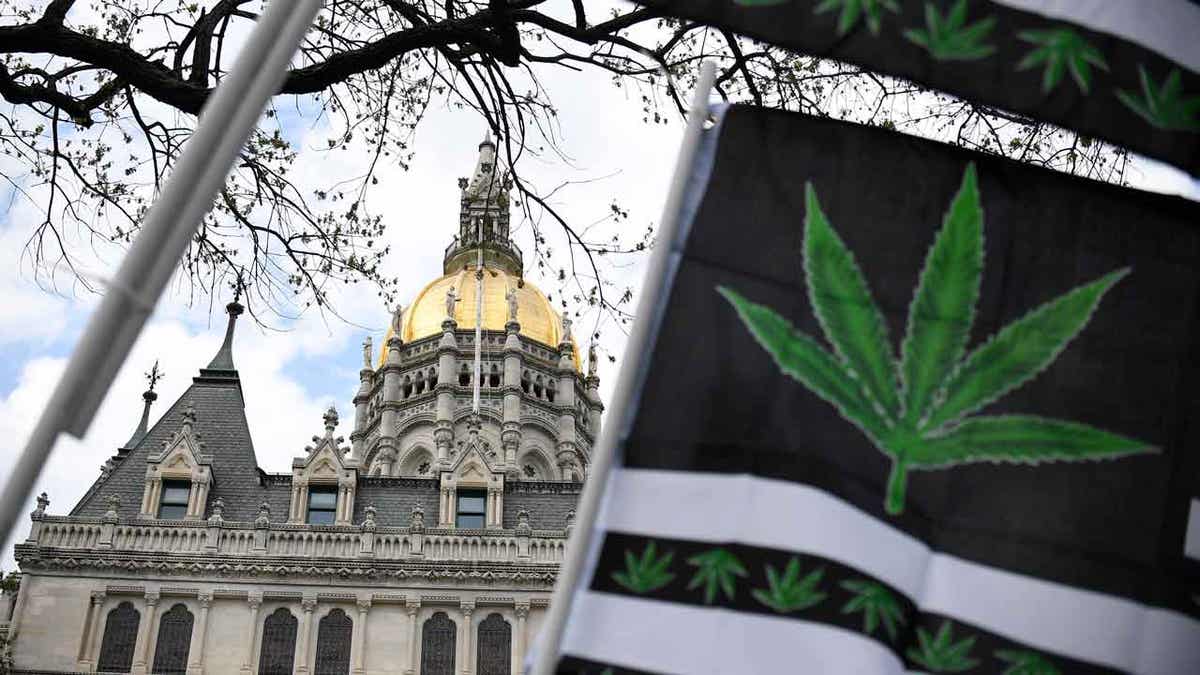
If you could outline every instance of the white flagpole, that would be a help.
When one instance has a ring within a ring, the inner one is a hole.
[[[631,403],[644,369],[648,365],[654,332],[651,319],[664,301],[665,277],[668,271],[679,227],[679,213],[708,109],[708,98],[715,79],[715,62],[707,61],[702,64],[689,110],[687,123],[656,238],[656,243],[645,276],[636,316],[614,391],[609,414],[594,452],[590,477],[583,491],[575,527],[570,537],[538,647],[532,675],[551,675],[557,663],[566,622],[578,584],[589,555],[600,502],[613,466],[616,449],[623,441],[635,410]]]
[[[207,213],[242,147],[255,127],[268,99],[279,90],[291,59],[321,5],[321,0],[276,0],[264,11],[231,71],[204,106],[196,130],[113,279],[108,284],[103,300],[84,330],[64,372],[0,495],[0,531],[6,541],[60,432],[84,436],[99,405],[176,268],[202,217]]]

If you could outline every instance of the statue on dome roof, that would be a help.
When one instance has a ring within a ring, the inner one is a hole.
[[[403,304],[397,304],[393,312],[391,326],[393,334],[398,338],[400,337],[402,330],[403,315],[404,309]]]
[[[457,303],[460,298],[456,292],[454,287],[452,286],[447,289],[445,298],[446,316],[447,320],[454,320],[456,307]]]
[[[511,288],[506,291],[505,297],[508,308],[508,321],[517,323],[518,319],[519,303],[516,288]]]

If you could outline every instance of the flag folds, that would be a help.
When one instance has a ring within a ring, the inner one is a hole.
[[[689,179],[694,193],[685,205],[674,253],[650,352],[639,357],[644,375],[603,501],[587,569],[575,594],[562,646],[559,673],[1200,673],[1200,570],[1187,523],[1200,457],[1195,451],[1200,413],[1200,207],[1190,201],[1118,188],[875,129],[783,112],[733,106],[704,134]]]
[[[1174,164],[1194,175],[1200,175],[1200,40],[1200,3],[1190,0],[1115,1],[990,0],[636,0],[672,16],[698,20],[805,53],[832,58],[917,82],[972,101],[1058,124]]]

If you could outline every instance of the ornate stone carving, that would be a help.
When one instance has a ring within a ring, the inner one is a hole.
[[[532,529],[529,522],[530,514],[526,509],[523,508],[518,511],[517,518],[518,522],[516,528],[518,535],[528,535]]]
[[[453,286],[447,289],[445,299],[446,319],[450,321],[454,321],[456,306],[459,298]]]
[[[365,613],[371,608],[372,604],[372,600],[369,598],[359,598],[356,602],[357,607],[360,613]]]
[[[376,528],[377,524],[376,520],[377,510],[373,505],[367,505],[364,510],[364,520],[361,526],[365,529],[372,530]]]
[[[508,322],[517,322],[518,320],[519,305],[517,293],[515,288],[511,288],[506,292],[505,297],[508,309]]]
[[[119,512],[121,504],[121,499],[119,495],[115,494],[110,494],[105,500],[108,505],[108,510],[104,513],[103,517],[105,521],[112,521],[114,522],[119,519]]]
[[[45,514],[46,509],[50,503],[50,500],[46,492],[43,491],[36,499],[37,506],[33,512],[31,512],[31,518],[35,520],[41,519]]]
[[[158,591],[147,591],[144,596],[145,602],[148,607],[153,607],[157,605],[160,599],[160,595]]]
[[[317,599],[314,597],[304,597],[301,601],[301,606],[302,610],[306,613],[310,613],[316,610],[317,603]]]
[[[362,343],[363,369],[370,369],[371,367],[373,348],[373,344],[371,336],[367,336]]]
[[[514,607],[514,613],[518,619],[524,619],[528,618],[530,608],[530,604],[527,602],[517,602]]]
[[[92,605],[99,606],[103,604],[107,596],[107,594],[103,591],[92,591],[90,595],[90,600]]]
[[[199,605],[202,609],[206,609],[210,608],[213,601],[213,594],[210,592],[201,592],[198,596],[198,601]]]
[[[258,514],[255,520],[255,526],[261,528],[269,527],[270,521],[270,504],[265,501],[260,504]]]
[[[221,498],[217,498],[211,506],[211,514],[208,520],[211,523],[219,523],[223,521],[223,513],[224,503]]]
[[[424,510],[419,504],[413,506],[411,510],[410,529],[415,532],[423,531],[424,527]],[[450,489],[445,489],[448,494]]]
[[[257,611],[260,608],[263,601],[263,596],[261,592],[252,591],[247,594],[247,602],[251,610]]]
[[[392,315],[391,326],[393,337],[399,339],[401,336],[403,324],[403,313],[404,309],[402,305],[397,304]]]

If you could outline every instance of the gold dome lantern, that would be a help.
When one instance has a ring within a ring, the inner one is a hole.
[[[554,310],[546,296],[534,285],[501,269],[495,269],[485,266],[482,282],[482,330],[504,331],[508,316],[507,292],[516,288],[520,334],[555,349],[562,340],[561,315]],[[442,324],[446,317],[446,292],[453,287],[458,297],[454,316],[458,330],[474,330],[476,314],[476,289],[475,268],[471,266],[438,278],[426,285],[403,311],[400,338],[406,343],[441,334]],[[573,358],[576,369],[581,371],[581,361],[575,342],[572,336]],[[389,327],[380,357],[380,366],[386,357],[386,342],[395,332]]]

